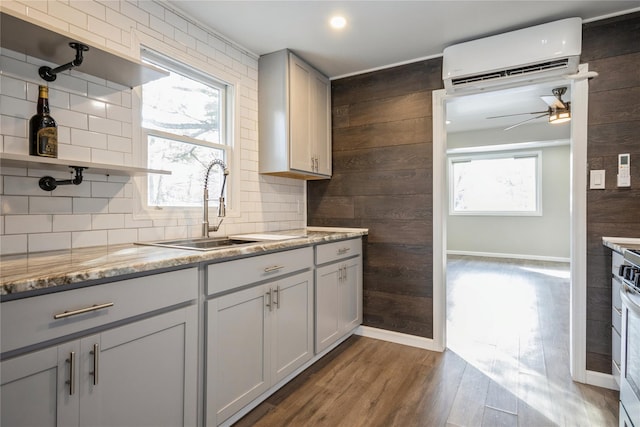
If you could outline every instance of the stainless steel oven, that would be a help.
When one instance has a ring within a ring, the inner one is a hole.
[[[622,327],[621,336],[622,340],[621,363],[620,404],[620,427],[640,427],[640,251],[628,250],[624,253],[626,264],[620,267],[620,272],[623,279],[623,284],[621,288],[622,310]]]

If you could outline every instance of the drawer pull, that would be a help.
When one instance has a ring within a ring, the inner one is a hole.
[[[275,265],[273,266],[272,266],[264,268],[264,272],[267,273],[268,273],[280,270],[286,267],[283,265]]]
[[[339,249],[338,249],[337,253],[339,254],[337,255],[343,255],[350,251],[350,248],[348,247],[344,247]]]
[[[110,303],[97,304],[90,307],[87,307],[80,309],[70,311],[66,311],[62,313],[56,314],[52,317],[55,319],[59,319],[94,311],[106,308],[113,306],[115,304],[112,302],[108,302]]]

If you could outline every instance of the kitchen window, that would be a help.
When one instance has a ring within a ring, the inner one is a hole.
[[[541,152],[528,152],[524,153],[500,153],[469,155],[449,158],[450,195],[450,214],[455,215],[471,215],[538,216],[542,214],[541,201]]]
[[[170,76],[144,84],[141,89],[141,127],[148,168],[173,171],[171,175],[149,174],[144,191],[147,209],[171,210],[202,206],[204,173],[212,160],[219,159],[228,165],[232,157],[231,133],[233,87],[212,77],[171,59],[145,50],[142,55],[143,60],[168,71]],[[221,170],[215,166],[211,171],[208,183],[210,194],[219,195],[223,181]],[[210,206],[217,206],[218,197],[211,197]],[[227,186],[233,182],[231,176]]]

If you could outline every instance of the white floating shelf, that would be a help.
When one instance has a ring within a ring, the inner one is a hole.
[[[64,159],[33,156],[7,153],[0,153],[0,166],[5,167],[34,168],[57,170],[68,172],[70,168],[84,168],[88,173],[97,174],[134,176],[150,174],[159,174],[170,175],[171,171],[128,166],[114,165]]]

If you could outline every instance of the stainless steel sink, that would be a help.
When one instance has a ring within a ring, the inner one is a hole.
[[[227,237],[219,238],[203,238],[178,239],[150,242],[136,242],[136,244],[141,245],[156,246],[169,248],[194,250],[203,251],[207,251],[251,244],[257,241],[248,240],[232,239]]]

